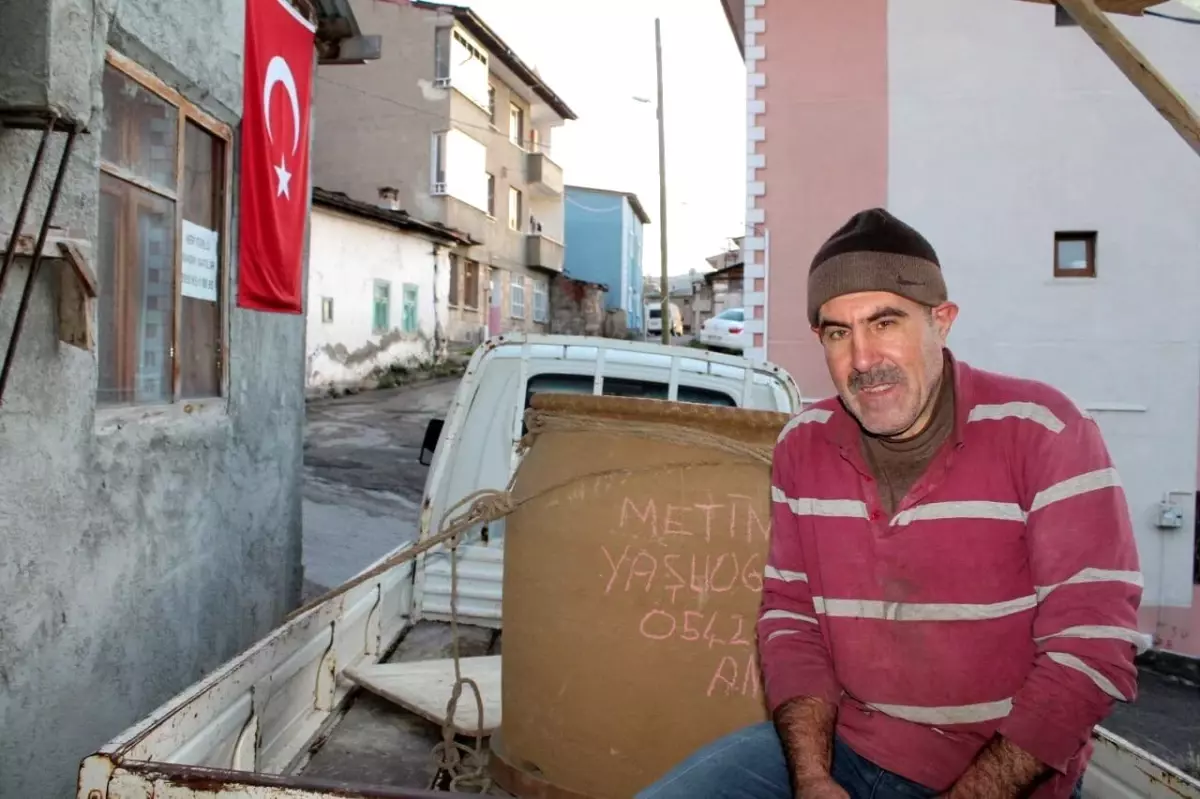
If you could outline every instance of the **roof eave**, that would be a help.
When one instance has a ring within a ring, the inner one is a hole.
[[[431,10],[440,10],[451,14],[493,55],[498,58],[524,82],[557,114],[565,121],[579,119],[574,111],[529,67],[520,58],[498,34],[469,7],[427,0],[411,0],[412,5]]]
[[[337,211],[356,217],[379,222],[400,230],[420,235],[426,238],[450,244],[476,245],[482,243],[473,239],[469,234],[448,226],[419,219],[410,215],[404,211],[397,211],[356,200],[345,195],[314,187],[312,191],[312,201],[314,206]]]

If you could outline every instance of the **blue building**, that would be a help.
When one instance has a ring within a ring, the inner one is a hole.
[[[608,285],[606,308],[625,310],[629,329],[641,331],[645,328],[642,280],[643,227],[651,221],[634,193],[567,185],[565,189],[565,246],[564,271],[569,277]]]

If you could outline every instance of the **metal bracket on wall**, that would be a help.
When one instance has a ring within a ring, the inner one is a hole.
[[[0,106],[0,130],[41,130],[42,134],[0,266],[0,300],[4,296],[5,282],[18,252],[23,227],[46,154],[51,135],[57,132],[66,134],[67,138],[41,223],[37,239],[32,251],[29,270],[0,374],[0,406],[3,405],[5,391],[47,239],[76,137],[85,129],[83,124],[57,109],[37,107]]]

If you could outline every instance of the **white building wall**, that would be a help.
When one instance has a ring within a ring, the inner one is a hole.
[[[1185,607],[1192,603],[1193,523],[1200,381],[1200,160],[1078,27],[1055,27],[1053,6],[998,0],[893,0],[889,5],[889,209],[922,231],[938,250],[951,294],[962,310],[950,340],[955,353],[977,366],[1048,381],[1091,410],[1104,431],[1128,492],[1147,584],[1143,606]],[[1112,18],[1194,106],[1200,105],[1200,28],[1152,18]],[[1054,232],[1097,230],[1097,278],[1053,278]],[[1182,530],[1156,529],[1156,506],[1171,491],[1187,513]],[[1158,10],[1189,15],[1182,3],[1169,3]],[[1143,613],[1143,625],[1152,628],[1157,616]]]
[[[430,360],[434,354],[436,328],[444,326],[448,312],[449,270],[447,250],[441,246],[435,259],[433,241],[369,220],[365,220],[313,206],[308,289],[307,330],[307,387],[311,389],[357,384],[378,368],[394,364]],[[390,319],[386,334],[373,331],[375,280],[390,282]],[[413,334],[402,331],[404,284],[417,285],[418,330]],[[333,299],[333,321],[322,322],[322,298]]]

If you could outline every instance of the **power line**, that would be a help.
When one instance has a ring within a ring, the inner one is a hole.
[[[1181,23],[1195,25],[1200,25],[1200,18],[1187,17],[1183,17],[1171,14],[1149,10],[1143,10],[1144,15]]]

